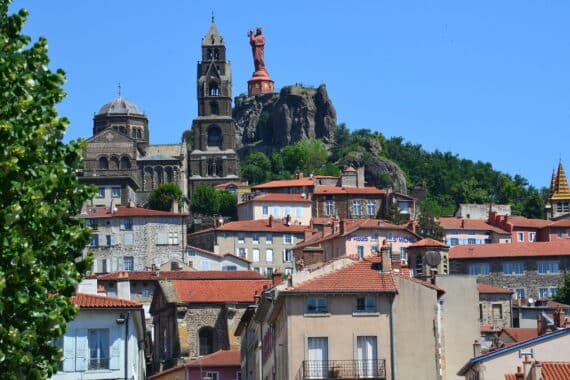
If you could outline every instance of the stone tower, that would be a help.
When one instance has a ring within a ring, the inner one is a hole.
[[[239,166],[238,157],[235,150],[235,129],[232,117],[232,92],[231,67],[226,58],[226,48],[223,38],[219,33],[213,18],[210,27],[201,44],[201,59],[197,66],[197,85],[198,117],[193,120],[192,127],[191,141],[189,141],[189,164],[188,191],[190,196],[194,187],[199,184],[204,184],[214,185],[239,179]]]
[[[560,161],[557,171],[552,174],[550,193],[546,206],[546,215],[547,219],[556,219],[564,215],[570,214],[570,190],[565,172],[561,162]]]

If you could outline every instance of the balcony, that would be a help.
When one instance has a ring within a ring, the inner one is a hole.
[[[327,361],[311,360],[305,360],[303,363],[303,379],[386,379],[385,359],[378,359],[376,360],[331,360]]]

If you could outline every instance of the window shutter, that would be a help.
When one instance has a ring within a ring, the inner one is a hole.
[[[291,244],[294,245],[295,243],[295,235],[291,234]]]
[[[69,329],[67,333],[63,336],[63,372],[75,372],[75,329]]]
[[[165,245],[168,244],[168,233],[164,232],[159,232],[157,237],[158,239],[157,244],[161,245]]]
[[[286,261],[286,250],[282,250],[282,262],[285,263]]]
[[[121,328],[111,328],[111,342],[110,351],[110,361],[109,365],[111,370],[116,370],[120,369],[120,362],[121,346],[123,342],[123,339],[121,339]]]
[[[133,233],[131,232],[125,232],[123,236],[123,245],[128,246],[134,245],[133,244]]]
[[[76,335],[75,360],[75,371],[79,372],[80,371],[86,371],[87,354],[88,350],[87,349],[87,329],[76,329],[77,334]]]

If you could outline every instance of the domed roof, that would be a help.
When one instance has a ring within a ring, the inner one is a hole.
[[[110,114],[128,114],[145,115],[135,104],[128,100],[121,97],[118,97],[103,105],[97,114],[99,115]]]

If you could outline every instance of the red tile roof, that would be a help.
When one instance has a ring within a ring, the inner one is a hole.
[[[364,195],[385,195],[387,191],[371,187],[349,187],[327,186],[318,186],[314,191],[315,195],[343,194]]]
[[[487,223],[487,221],[478,219],[470,219],[451,217],[439,217],[439,223],[440,227],[447,231],[450,230],[457,230],[486,231],[490,231],[502,234],[510,234],[509,232]]]
[[[122,217],[187,217],[189,214],[180,213],[176,213],[168,211],[162,211],[136,207],[116,206],[116,212],[112,213],[109,207],[99,206],[90,206],[85,208],[84,212],[78,215],[79,218],[99,218]]]
[[[507,219],[514,227],[525,228],[540,228],[544,227],[551,222],[546,220],[540,219],[531,219],[521,216],[511,216]]]
[[[478,284],[478,287],[479,293],[483,293],[490,294],[488,293],[502,294],[500,293],[508,294],[512,294],[514,293],[512,289],[509,289],[491,286],[492,285],[482,284]]]
[[[504,333],[509,336],[517,343],[529,340],[537,337],[538,336],[536,328],[503,328],[500,333],[500,335]]]
[[[570,362],[541,362],[543,380],[566,380],[570,379]]]
[[[230,222],[219,227],[215,230],[222,231],[255,232],[278,232],[301,233],[310,228],[307,226],[293,224],[289,226],[283,223],[279,220],[273,219],[271,227],[268,220],[249,220]]]
[[[490,244],[468,245],[460,245],[451,247],[449,251],[449,259],[471,259],[501,257],[531,257],[554,256],[570,256],[570,239],[550,242],[523,242],[515,244],[502,244],[496,243]]]
[[[483,333],[492,333],[498,331],[494,328],[496,327],[492,324],[485,324],[480,326],[480,332]]]
[[[397,293],[396,285],[391,273],[383,272],[380,271],[381,267],[379,260],[366,259],[356,260],[338,269],[334,269],[319,276],[310,279],[285,290],[290,293],[301,292],[370,292]]]
[[[241,365],[240,350],[232,350],[226,351],[220,350],[211,354],[203,356],[197,359],[191,360],[186,362],[184,366],[191,367],[240,367]]]
[[[439,247],[450,248],[447,245],[439,241],[429,238],[425,238],[412,244],[407,248],[414,247]]]
[[[216,185],[215,188],[220,189],[225,189],[229,187],[244,188],[248,188],[249,186],[247,181],[245,182],[229,182]]]
[[[272,181],[262,184],[257,185],[252,187],[252,190],[266,189],[271,188],[277,188],[300,187],[307,186],[311,187],[314,186],[314,182],[313,178],[308,177],[304,178],[289,180],[278,180]]]
[[[105,296],[81,293],[79,293],[71,297],[71,302],[81,308],[141,308],[142,304],[128,300],[124,299],[109,297]]]
[[[311,203],[311,200],[304,196],[304,197],[300,194],[275,193],[270,193],[266,194],[260,195],[248,201],[249,202],[282,202],[303,203]]]
[[[162,280],[166,279],[173,280],[257,280],[262,279],[265,277],[258,272],[252,271],[198,271],[184,271],[131,271],[113,272],[97,276],[98,280],[122,280],[126,279],[131,280],[140,280],[144,281],[155,280]]]
[[[555,221],[548,224],[548,227],[570,227],[570,220],[568,219],[561,219],[556,221]]]
[[[200,281],[172,280],[172,284],[176,290],[179,302],[188,303],[188,302],[201,303],[232,302],[254,302],[254,293],[261,294],[264,289],[272,286],[272,280],[218,280]]]

